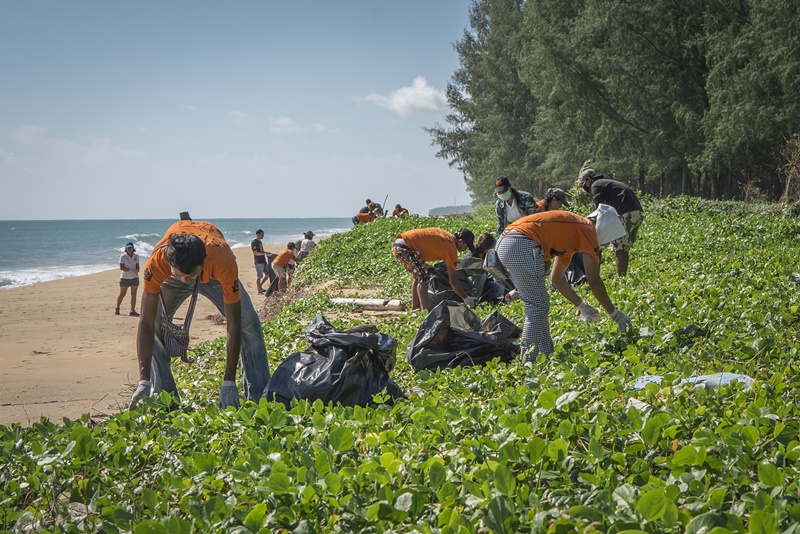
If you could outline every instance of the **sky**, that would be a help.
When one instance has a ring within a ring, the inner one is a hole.
[[[461,173],[438,157],[426,128],[444,124],[448,108],[444,91],[459,64],[454,46],[468,27],[469,0],[264,0],[260,1],[150,0],[124,1],[91,0],[0,0],[0,220],[173,218],[187,210],[194,218],[265,217],[351,217],[369,199],[392,206],[399,203],[414,213],[427,214],[430,208],[470,203]]]

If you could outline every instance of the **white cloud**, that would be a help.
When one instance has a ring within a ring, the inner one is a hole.
[[[198,110],[199,109],[195,107],[187,104],[182,107],[185,109],[193,112],[197,112]]]
[[[367,102],[392,111],[402,116],[418,113],[437,112],[447,108],[447,99],[444,91],[429,86],[424,76],[418,76],[413,81],[411,87],[403,87],[387,94],[372,93],[363,100]]]
[[[300,126],[291,118],[285,116],[281,116],[270,119],[270,130],[275,133],[283,134],[300,133],[323,133],[329,131],[328,127],[321,123],[314,123],[309,126]]]
[[[145,153],[126,149],[115,144],[109,138],[92,138],[88,144],[80,144],[70,140],[51,136],[48,129],[37,125],[24,125],[12,133],[12,139],[29,151],[38,151],[49,157],[56,158],[57,161],[84,164],[92,164],[103,163],[119,159],[127,159],[144,157]]]
[[[0,149],[0,160],[4,161],[9,162],[15,159],[14,154],[1,148]]]
[[[242,120],[246,119],[250,117],[250,115],[246,113],[238,111],[232,111],[227,114],[227,118],[234,120]]]

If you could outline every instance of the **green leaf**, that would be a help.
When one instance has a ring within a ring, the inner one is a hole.
[[[135,526],[133,530],[133,534],[170,534],[170,533],[166,526],[156,521],[152,520],[145,520]]]
[[[496,496],[489,504],[485,520],[487,525],[493,533],[501,534],[510,533],[515,531],[514,524],[515,519],[509,508],[506,498],[502,496]]]
[[[557,398],[558,398],[556,390],[550,390],[541,392],[538,398],[538,402],[541,407],[548,410],[555,408]]]
[[[709,512],[694,517],[688,524],[686,528],[686,534],[704,534],[709,533],[714,527],[725,527],[726,521],[723,515]]]
[[[649,418],[645,424],[641,434],[644,442],[649,446],[655,445],[661,436],[661,432],[665,424],[668,420],[670,418],[665,414],[659,414]],[[665,417],[667,421],[664,421]]]
[[[779,487],[783,485],[784,481],[784,476],[774,464],[765,463],[758,465],[758,475],[759,481],[768,487]]]
[[[636,507],[643,517],[649,521],[655,521],[663,516],[669,503],[664,490],[661,487],[650,491],[642,495]]]
[[[512,496],[515,489],[515,480],[512,473],[505,464],[501,463],[497,467],[494,474],[494,483],[496,488],[503,494],[507,496]]]
[[[693,446],[689,445],[682,448],[676,451],[674,455],[672,460],[672,464],[678,466],[694,466],[697,458],[697,449]]]
[[[551,441],[547,446],[548,455],[551,459],[555,461],[559,461],[563,460],[566,456],[568,451],[568,445],[566,441],[561,438]]]
[[[750,515],[749,526],[749,532],[753,534],[778,534],[778,522],[773,513],[763,510],[756,510]]]
[[[334,473],[328,473],[324,478],[326,486],[329,492],[333,495],[338,495],[341,490],[342,483],[341,478],[338,474]]]
[[[445,483],[446,479],[446,472],[444,468],[440,462],[434,462],[430,465],[428,474],[429,478],[429,484],[431,488],[435,491],[439,489]]]
[[[258,532],[264,524],[266,519],[267,508],[266,504],[259,503],[248,513],[244,520],[244,525],[253,532]]]
[[[352,432],[349,428],[340,426],[333,429],[330,433],[329,438],[329,442],[335,451],[340,452],[346,451],[352,448],[354,443],[354,437]]]
[[[289,477],[284,473],[277,472],[273,472],[270,476],[267,483],[268,487],[277,493],[288,493],[291,487]]]

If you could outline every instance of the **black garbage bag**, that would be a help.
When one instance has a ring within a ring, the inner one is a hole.
[[[583,284],[586,280],[586,276],[583,265],[583,254],[579,252],[573,255],[571,261],[565,274],[565,278],[570,285],[575,286]]]
[[[519,345],[509,340],[521,336],[522,330],[495,310],[482,321],[475,313],[464,305],[454,301],[442,301],[431,311],[420,326],[415,337],[407,347],[406,356],[408,363],[416,370],[433,370],[458,366],[479,365],[498,357],[504,362],[511,361],[519,352]]]
[[[326,403],[337,402],[347,406],[364,406],[372,403],[373,396],[385,388],[392,399],[405,398],[404,392],[390,379],[389,374],[395,367],[397,342],[394,338],[381,333],[373,326],[368,325],[344,331],[336,329],[319,313],[306,329],[305,337],[312,345],[304,351],[291,354],[277,368],[269,380],[264,396],[269,400],[281,402],[288,407],[293,399],[321,400]]]
[[[502,302],[507,291],[503,284],[496,282],[487,272],[482,269],[482,260],[477,259],[477,263],[464,262],[460,261],[456,273],[462,288],[468,296],[478,296],[481,303],[488,302],[495,303]],[[461,300],[451,286],[445,262],[438,262],[428,271],[431,277],[428,288],[428,303],[427,310],[431,310],[442,301],[449,300],[457,302]],[[462,258],[462,260],[469,260],[469,258]]]

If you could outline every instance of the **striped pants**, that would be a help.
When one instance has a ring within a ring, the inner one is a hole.
[[[555,351],[550,332],[548,319],[550,308],[550,301],[545,279],[546,271],[541,247],[534,241],[520,233],[512,231],[502,235],[498,241],[495,248],[502,264],[508,272],[525,306],[525,318],[522,336],[523,354],[527,353],[531,359],[540,353],[551,354]]]

